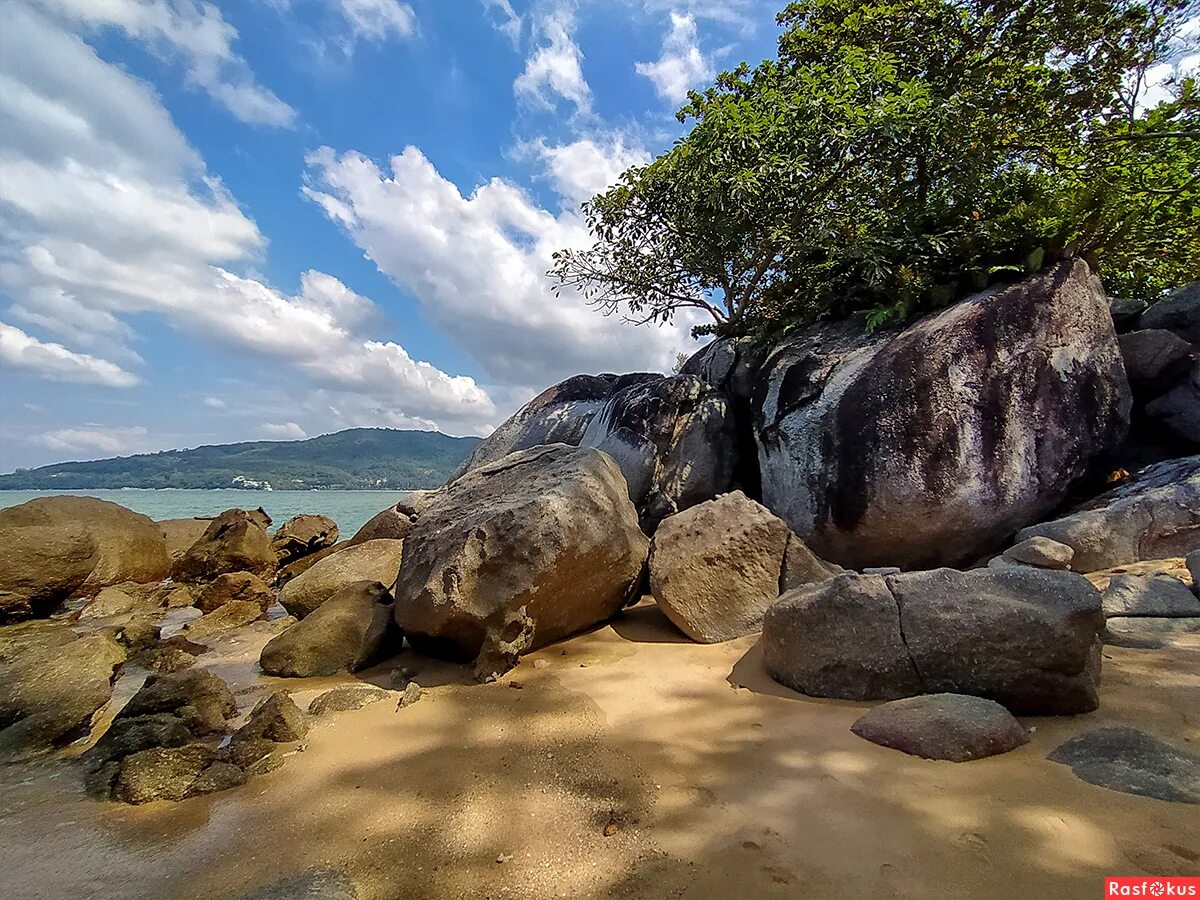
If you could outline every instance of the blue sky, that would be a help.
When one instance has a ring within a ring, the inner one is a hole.
[[[702,87],[723,67],[773,53],[777,2],[752,0],[279,0],[0,0],[0,382],[0,469],[237,440],[310,436],[354,426],[435,427],[452,434],[485,433],[545,386],[578,371],[666,370],[691,343],[688,319],[663,329],[637,328],[598,314],[573,295],[555,299],[544,276],[553,249],[587,242],[577,205],[627,167],[667,148],[680,131],[672,116],[688,87]]]

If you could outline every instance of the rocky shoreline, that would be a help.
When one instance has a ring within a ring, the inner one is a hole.
[[[1000,754],[1060,764],[1089,788],[1187,806],[1200,803],[1200,734],[1193,710],[1177,709],[1171,733],[1157,734],[1126,721],[1037,718],[1105,716],[1114,653],[1122,692],[1146,661],[1147,692],[1164,686],[1154,658],[1171,659],[1176,678],[1195,683],[1200,636],[1200,463],[1189,410],[1200,407],[1196,369],[1200,298],[1195,285],[1139,315],[1116,314],[1086,265],[1079,261],[978,296],[894,332],[871,335],[828,324],[795,333],[775,348],[722,340],[703,348],[675,375],[578,376],[544,391],[486,439],[446,486],[381,512],[349,539],[322,515],[299,515],[278,527],[259,509],[157,523],[106,501],[55,496],[0,511],[0,750],[5,767],[62,766],[94,803],[184,807],[301,775],[312,728],[337,720],[378,727],[382,708],[403,719],[433,700],[545,683],[550,666],[650,613],[671,641],[712,647],[788,701],[772,713],[844,735],[919,758],[967,763]],[[274,896],[389,896],[335,868]],[[638,802],[623,799],[593,829],[601,839],[639,830]],[[1047,747],[1035,732],[1048,722],[1080,722],[1055,745]],[[451,736],[430,733],[428,752],[452,754]],[[1192,874],[1200,854],[1185,847],[1177,867]],[[555,696],[531,688],[531,704],[553,706]],[[848,711],[822,702],[876,703]]]

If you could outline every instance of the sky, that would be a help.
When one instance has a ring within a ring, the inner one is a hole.
[[[294,439],[365,425],[484,435],[545,387],[577,372],[669,371],[679,352],[696,349],[686,316],[667,327],[638,327],[599,313],[569,291],[556,298],[545,275],[553,250],[590,243],[578,205],[633,164],[648,162],[683,132],[673,115],[686,96],[741,60],[757,61],[774,53],[776,0],[0,0],[0,472],[55,462],[254,439]]]

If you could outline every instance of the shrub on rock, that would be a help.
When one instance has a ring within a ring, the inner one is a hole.
[[[595,449],[550,445],[514,453],[470,472],[443,490],[409,533],[396,585],[396,620],[414,646],[467,659],[478,657],[486,642],[507,644],[503,652],[510,666],[517,655],[606,620],[624,605],[639,582],[649,548],[618,465]]]
[[[306,571],[286,583],[280,591],[279,602],[292,615],[302,619],[312,613],[333,596],[349,586],[365,581],[378,582],[389,586],[394,583],[404,555],[404,541],[378,539],[346,547],[322,559]]]

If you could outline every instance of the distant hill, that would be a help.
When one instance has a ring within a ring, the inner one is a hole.
[[[275,489],[417,489],[441,486],[480,441],[475,437],[457,438],[434,432],[361,427],[301,441],[262,441],[210,446],[86,462],[61,463],[0,476],[0,489],[29,490],[66,490],[140,488],[204,489],[259,486],[267,482]]]

